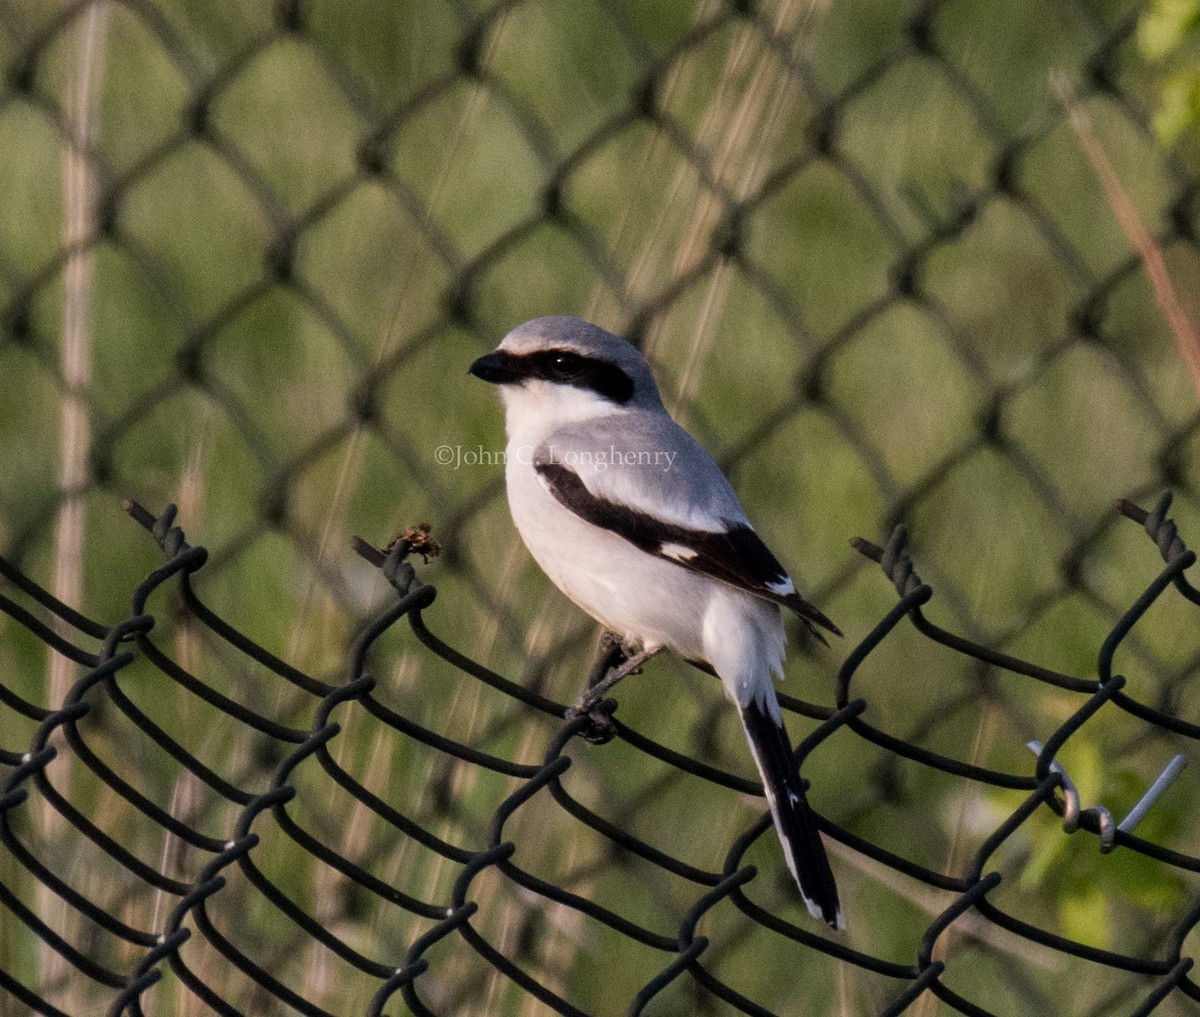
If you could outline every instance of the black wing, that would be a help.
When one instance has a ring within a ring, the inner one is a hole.
[[[736,522],[723,532],[698,530],[663,521],[628,506],[607,500],[592,493],[576,473],[560,463],[538,461],[535,468],[559,503],[584,520],[614,533],[646,552],[786,607],[801,617],[816,636],[824,641],[815,626],[821,626],[838,635],[840,631],[826,616],[796,592],[786,571],[750,526]]]

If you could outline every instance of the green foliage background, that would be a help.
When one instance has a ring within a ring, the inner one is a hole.
[[[726,466],[766,540],[848,637],[828,651],[798,653],[789,666],[789,693],[829,704],[837,665],[895,600],[886,580],[847,547],[854,534],[881,541],[903,519],[940,624],[1046,665],[1091,678],[1102,637],[1160,567],[1146,536],[1110,513],[1114,497],[1148,500],[1170,483],[1183,532],[1200,541],[1197,389],[1053,84],[1062,79],[1162,254],[1185,310],[1200,319],[1197,164],[1175,128],[1161,67],[1186,32],[1153,34],[1166,6],[1120,2],[777,3],[425,0],[253,4],[222,0],[129,0],[100,7],[57,0],[3,0],[0,32],[0,551],[48,586],[65,554],[64,596],[106,623],[126,617],[131,593],[160,557],[118,502],[179,503],[184,531],[213,552],[198,585],[210,605],[274,652],[325,680],[344,679],[348,641],[387,598],[380,579],[348,550],[354,532],[382,544],[405,525],[427,519],[447,552],[421,573],[440,590],[429,624],[462,652],[565,702],[573,699],[592,656],[594,629],[536,571],[511,530],[498,466],[439,466],[437,448],[499,451],[503,427],[494,394],[465,376],[466,365],[520,321],[545,313],[577,313],[643,342],[673,409]],[[983,766],[1029,773],[1028,750],[1080,706],[1080,697],[971,667],[904,630],[885,644],[855,681],[876,726]],[[1195,894],[1194,879],[1063,833],[1042,811],[1004,847],[997,904],[1031,922],[1103,947],[1154,954]],[[956,871],[1022,798],[927,772],[841,732],[806,763],[815,806],[835,822],[922,865]],[[761,805],[675,773],[616,743],[579,747],[566,783],[589,806],[692,864],[713,868]],[[670,960],[601,926],[522,894],[493,873],[473,884],[482,932],[585,1009],[612,1013]],[[453,761],[347,708],[335,755],[359,779],[447,840],[476,850],[512,782]],[[608,847],[539,795],[505,826],[520,865],[671,935],[698,888]],[[556,728],[434,660],[398,629],[375,661],[382,697],[413,720],[504,758],[537,763]],[[766,1007],[811,1014],[876,1012],[900,987],[722,913],[711,917],[709,967]],[[950,985],[1000,1012],[1126,1013],[1150,983],[1022,944],[949,935]],[[714,683],[664,659],[620,691],[621,719],[654,738],[743,774],[751,767]],[[341,851],[424,900],[446,901],[458,870],[355,807],[316,772],[299,772],[296,818]],[[431,923],[366,900],[267,824],[255,860],[299,902],[365,951],[394,963]],[[360,1012],[378,985],[311,944],[247,885],[232,884],[219,920],[286,982],[335,1012]],[[926,926],[949,899],[839,850],[852,948],[911,964]],[[1122,814],[1180,744],[1107,710],[1069,742],[1062,758],[1086,797]],[[280,752],[141,666],[121,686],[203,759],[261,788]],[[279,720],[306,727],[314,704],[178,620],[161,601],[156,639],[218,689]],[[1196,619],[1171,600],[1144,620],[1118,661],[1141,701],[1196,702]],[[188,806],[217,834],[236,812],[142,740],[114,710],[87,719],[87,735],[155,800]],[[69,878],[146,928],[165,906],[30,806],[23,830]],[[472,955],[441,945],[424,992],[445,1013],[540,1014],[539,1005]],[[76,804],[148,860],[167,850],[180,874],[201,866],[65,757],[53,770]],[[67,163],[81,81],[95,84],[88,157],[97,179],[80,234],[68,234]],[[45,648],[10,625],[0,628],[0,682],[48,703]],[[7,911],[0,918],[0,962],[29,985],[49,984],[53,966]],[[1200,833],[1193,793],[1177,789],[1151,814],[1146,835],[1187,851]],[[766,907],[805,922],[767,838],[750,853],[764,875],[751,890]],[[197,941],[188,959],[243,1008],[271,1012],[240,975]],[[82,308],[90,366],[77,387],[64,380],[65,308]],[[726,1011],[681,979],[653,1013]],[[77,565],[55,533],[67,503],[85,513]],[[202,1012],[171,976],[155,992],[159,1013]],[[35,726],[0,706],[3,748],[27,745]],[[86,441],[62,442],[64,408],[77,396],[91,429]],[[30,901],[37,895],[24,868],[5,857],[0,877]],[[70,1012],[87,1012],[90,996],[68,983],[54,997]],[[64,491],[60,462],[85,462],[86,481]]]
[[[1193,0],[1154,0],[1139,21],[1137,37],[1140,51],[1149,63],[1158,69],[1160,77],[1160,95],[1153,121],[1157,133],[1168,144],[1187,144],[1194,150],[1198,139],[1197,130],[1200,126],[1200,4]]]

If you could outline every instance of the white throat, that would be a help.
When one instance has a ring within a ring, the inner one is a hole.
[[[538,443],[546,436],[563,427],[577,424],[584,421],[622,412],[623,408],[589,390],[540,380],[530,380],[516,386],[501,386],[500,391],[505,409],[507,435],[510,442]]]

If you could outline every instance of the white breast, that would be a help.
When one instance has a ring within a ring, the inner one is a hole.
[[[704,659],[703,622],[713,582],[672,563],[644,553],[620,537],[580,519],[556,501],[528,462],[520,463],[511,449],[506,470],[509,506],[515,524],[528,549],[548,577],[583,610],[613,632],[648,649],[666,647],[689,659]]]

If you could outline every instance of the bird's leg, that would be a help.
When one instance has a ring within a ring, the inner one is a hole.
[[[613,632],[606,630],[601,635],[599,643],[600,655],[588,679],[587,686],[588,691],[599,684],[612,669],[620,667],[631,655],[626,649],[620,636]]]
[[[567,712],[568,719],[591,713],[607,692],[628,675],[638,673],[645,662],[660,651],[662,647],[629,655],[617,637],[606,632],[602,648],[606,648],[598,665],[594,671],[587,690]]]
[[[577,702],[576,707],[581,713],[586,713],[596,705],[606,693],[624,678],[632,674],[639,673],[642,665],[660,650],[641,651],[627,658],[618,666],[608,671],[601,680],[591,685],[583,697]]]

